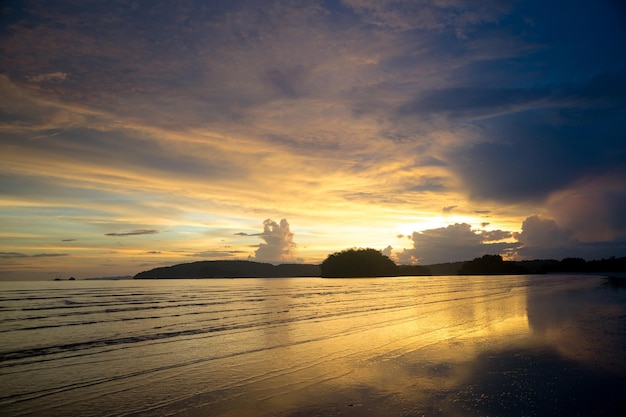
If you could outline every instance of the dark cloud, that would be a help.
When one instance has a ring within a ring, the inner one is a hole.
[[[242,250],[207,250],[209,251],[204,251],[190,254],[186,255],[192,257],[220,259],[228,258],[232,258],[246,253],[248,253]]]
[[[298,65],[293,67],[280,70],[281,69],[272,69],[266,74],[265,79],[269,84],[280,96],[294,99],[300,97],[305,93],[307,77],[309,72],[306,68],[301,65]]]
[[[22,253],[12,252],[0,252],[0,258],[4,259],[27,258],[39,258],[54,257],[58,257],[69,256],[68,254],[56,253],[43,253],[30,255]]]
[[[488,254],[500,254],[520,260],[531,259],[562,259],[566,257],[581,257],[589,260],[619,256],[626,250],[626,237],[622,236],[609,240],[582,242],[576,238],[573,230],[561,226],[553,219],[533,215],[525,219],[521,226],[522,232],[511,232],[503,230],[473,230],[469,224],[459,223],[445,227],[414,232],[410,238],[413,242],[413,248],[404,250],[397,254],[398,262],[428,264],[470,260]],[[508,242],[512,238],[517,242]]]
[[[480,234],[483,239],[483,241],[487,242],[494,241],[498,241],[510,238],[512,237],[512,233],[508,231],[498,230],[493,230],[489,231],[484,231],[480,232]]]
[[[415,180],[415,184],[409,185],[406,190],[408,191],[421,192],[434,192],[443,191],[448,188],[447,183],[448,180],[444,177],[428,176],[422,176]]]
[[[573,231],[559,227],[554,219],[542,218],[536,215],[525,218],[522,227],[522,232],[512,234],[522,244],[517,250],[518,256],[522,259],[540,259],[553,258],[560,259],[567,256],[580,256],[580,249],[578,241],[573,236]]]
[[[62,242],[72,242],[78,240],[76,239],[62,239]]]
[[[22,253],[12,252],[0,252],[0,258],[7,259],[20,258],[24,258],[29,256],[27,255]]]
[[[464,223],[458,223],[446,227],[425,230],[413,233],[412,238],[414,247],[398,254],[398,258],[401,263],[419,262],[421,264],[430,264],[468,260],[488,254],[501,254],[509,252],[518,246],[516,243],[507,243],[503,242],[489,243],[512,236],[509,232],[497,230],[488,232],[472,230],[471,225]]]
[[[551,91],[542,89],[514,89],[508,88],[494,89],[474,87],[461,87],[428,92],[414,101],[403,106],[399,110],[399,114],[404,116],[413,114],[424,115],[435,113],[442,113],[451,118],[481,118],[518,111],[538,106],[544,107],[552,96]]]
[[[522,232],[512,234],[522,245],[516,250],[517,258],[522,259],[562,259],[566,257],[580,257],[588,260],[606,258],[613,256],[622,256],[626,248],[626,240],[624,236],[608,240],[588,242],[583,242],[576,238],[574,230],[559,225],[555,220],[534,215],[527,218],[522,225]]]
[[[380,2],[365,0],[343,0],[342,4],[349,7],[360,16],[361,20],[368,24],[390,31],[405,31],[414,30],[439,32],[449,31],[456,36],[461,38],[466,36],[467,32],[471,32],[474,25],[489,22],[496,22],[511,9],[508,1],[492,0],[469,4],[465,2],[449,1],[444,2],[438,1],[427,2],[405,1]],[[460,9],[464,9],[464,13],[459,13]]]
[[[125,236],[146,235],[156,234],[159,233],[157,230],[151,229],[138,229],[140,230],[135,230],[127,232],[117,233],[107,233],[104,235],[108,236],[125,237]]]
[[[451,206],[447,206],[442,208],[442,210],[444,213],[448,213],[452,211],[453,210],[458,207],[457,205],[453,205]]]
[[[600,242],[626,238],[626,178],[626,171],[618,170],[604,175],[585,178],[568,188],[557,193],[551,197],[548,203],[549,214],[553,217],[565,228],[573,230],[576,238],[585,242]]]
[[[604,74],[578,86],[563,86],[550,106],[544,105],[526,109],[518,113],[511,113],[475,123],[480,127],[480,139],[466,146],[461,146],[449,154],[449,164],[463,182],[472,198],[507,202],[540,201],[556,191],[566,189],[579,179],[623,168],[626,151],[626,126],[621,121],[626,113],[626,72]]]

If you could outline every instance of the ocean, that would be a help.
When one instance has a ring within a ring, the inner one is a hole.
[[[573,275],[541,275],[533,276],[471,276],[332,279],[312,278],[0,282],[0,416],[197,416],[460,415],[617,415],[626,409],[626,291],[601,277]]]

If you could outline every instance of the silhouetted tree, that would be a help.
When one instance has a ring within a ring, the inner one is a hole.
[[[393,276],[397,275],[398,268],[394,262],[389,258],[376,249],[367,248],[365,249],[349,249],[329,255],[320,265],[322,277],[370,277]]]
[[[504,261],[500,255],[485,255],[480,258],[476,258],[471,261],[465,262],[459,271],[459,275],[495,275],[518,274],[522,274],[527,273],[526,269],[512,261]]]
[[[617,258],[613,256],[607,259],[595,260],[587,262],[588,270],[596,272],[626,272],[626,257]]]
[[[586,272],[587,268],[586,261],[582,258],[567,257],[561,260],[559,267],[559,272]]]

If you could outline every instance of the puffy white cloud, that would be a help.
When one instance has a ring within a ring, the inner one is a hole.
[[[257,235],[266,242],[261,243],[255,253],[254,260],[266,262],[294,261],[294,250],[296,246],[295,242],[293,241],[294,233],[291,232],[289,223],[286,219],[282,219],[279,224],[269,218],[263,222],[264,228],[263,232]]]

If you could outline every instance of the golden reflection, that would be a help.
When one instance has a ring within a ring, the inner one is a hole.
[[[381,413],[385,411],[372,409],[388,402],[413,404],[418,399],[428,400],[433,392],[457,387],[468,378],[468,367],[464,366],[486,350],[524,343],[531,333],[526,313],[526,287],[509,288],[508,284],[485,285],[484,281],[476,282],[460,277],[456,280],[419,281],[425,286],[413,286],[396,293],[386,289],[375,299],[364,299],[361,306],[353,303],[358,294],[326,295],[321,291],[308,294],[309,300],[292,299],[286,294],[265,303],[266,311],[276,312],[278,307],[292,321],[283,328],[264,331],[264,345],[285,347],[254,353],[255,361],[272,370],[272,375],[251,383],[243,394],[239,405],[252,415],[271,415],[270,410],[315,409],[322,404],[338,411],[371,412]],[[289,340],[281,339],[280,333]]]
[[[452,299],[444,299],[459,290],[459,284],[450,282],[442,292],[445,296],[432,295],[424,298],[422,303],[418,303],[409,311],[400,311],[379,317],[380,322],[396,323],[377,329],[365,330],[358,339],[350,341],[355,351],[364,352],[360,366],[350,369],[349,376],[336,381],[347,386],[355,384],[402,397],[410,393],[412,400],[418,396],[429,397],[433,390],[442,390],[454,388],[464,382],[468,376],[469,368],[465,366],[487,350],[501,349],[524,346],[533,341],[526,311],[527,297],[526,287],[507,289],[485,289],[478,283],[464,282],[465,289]]]
[[[294,416],[317,415],[468,415],[481,414],[481,395],[500,402],[500,385],[490,385],[495,378],[511,384],[525,384],[517,397],[504,405],[513,408],[533,395],[534,384],[540,384],[545,366],[554,362],[560,352],[563,361],[553,367],[569,366],[577,373],[577,363],[590,364],[587,353],[609,345],[580,342],[586,335],[598,339],[610,326],[593,331],[600,318],[612,318],[615,325],[624,311],[608,304],[603,310],[596,302],[583,303],[579,298],[567,299],[562,292],[540,290],[532,277],[439,277],[378,280],[311,280],[309,286],[294,290],[287,281],[276,281],[269,292],[273,297],[264,300],[262,309],[268,321],[277,320],[261,332],[236,336],[230,343],[246,347],[248,353],[243,357],[227,357],[214,364],[214,376],[224,369],[230,369],[228,392],[224,400],[211,401],[210,414],[218,416],[244,415],[257,416],[284,415]],[[210,407],[201,407],[188,412],[193,416],[207,415]],[[580,326],[582,314],[589,318],[587,327]],[[611,361],[619,361],[621,357],[608,350]],[[568,304],[570,311],[564,316],[560,314]],[[550,396],[552,388],[540,386]],[[234,410],[232,398],[237,398]]]

